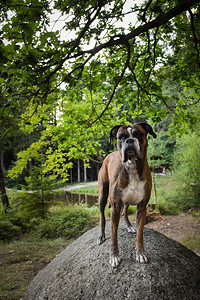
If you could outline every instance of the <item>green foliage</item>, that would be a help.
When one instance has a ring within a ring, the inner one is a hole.
[[[28,233],[29,239],[36,238],[37,240],[46,239],[52,239],[60,237],[71,238],[75,238],[89,229],[98,223],[99,215],[99,210],[98,206],[87,207],[86,205],[73,205],[66,206],[60,202],[52,202],[52,200],[48,198],[45,216],[43,212],[39,195],[36,193],[19,192],[15,191],[11,199],[11,208],[6,215],[2,212],[0,222],[0,239],[7,241],[14,239],[18,239],[21,236]],[[157,201],[156,210],[163,215],[177,214],[192,208],[198,209],[199,205],[194,205],[195,202],[191,199],[187,203],[185,195],[184,185],[177,182],[177,177],[173,176],[156,176]],[[127,213],[135,218],[136,206],[130,206]],[[110,217],[110,210],[106,205],[105,213],[107,217]],[[149,203],[154,203],[154,196],[153,192]]]
[[[173,154],[174,147],[176,142],[176,137],[174,136],[170,136],[168,131],[162,129],[156,132],[157,136],[155,140],[151,138],[149,139],[148,144],[148,153],[147,151],[148,157],[148,161],[151,168],[160,168],[172,166]]]
[[[68,239],[77,237],[93,226],[99,215],[99,211],[97,206],[89,208],[86,206],[65,206],[57,201],[55,206],[49,198],[46,206],[45,207],[45,213],[41,201],[39,193],[15,192],[11,200],[11,208],[6,215],[2,211],[0,222],[0,240],[4,240],[8,241],[13,239],[17,239],[23,234],[29,233],[29,235],[38,239],[49,239],[53,238],[64,237]]]
[[[200,208],[200,200],[199,202],[200,196],[200,153],[199,151],[200,139],[198,131],[188,135],[184,135],[178,142],[177,147],[174,158],[174,165],[178,180],[182,185],[182,189],[184,193],[183,199],[180,203],[181,207],[185,209],[194,208]]]
[[[44,215],[44,213],[47,209],[47,203],[45,203],[45,207],[44,207],[42,202],[41,201],[41,196],[39,192],[25,192],[19,191],[21,192],[15,192],[10,201],[11,207],[15,212],[15,210],[17,211],[19,210],[25,219],[29,220],[33,215],[36,217],[43,217]]]
[[[17,154],[18,158],[16,164],[9,171],[7,175],[13,179],[24,171],[27,165],[31,165],[29,175],[26,179],[29,189],[41,189],[45,190],[45,179],[48,183],[56,177],[60,177],[68,181],[69,174],[69,170],[73,165],[71,159],[83,159],[89,168],[89,157],[96,156],[99,160],[103,155],[103,151],[100,142],[101,137],[108,134],[110,127],[110,123],[113,122],[113,126],[123,120],[116,116],[121,108],[111,104],[109,110],[104,113],[104,122],[97,121],[89,125],[90,117],[98,118],[105,106],[102,102],[103,93],[99,92],[94,95],[90,95],[87,87],[85,87],[83,83],[80,87],[80,94],[73,90],[69,90],[68,97],[64,96],[63,101],[63,106],[59,113],[59,119],[56,124],[50,122],[51,114],[44,118],[47,108],[41,109],[37,112],[24,129],[24,133],[31,133],[38,122],[43,122],[37,126],[40,130],[36,140],[28,147]],[[30,106],[29,111],[25,113],[31,115],[33,110]],[[80,97],[81,93],[84,96]],[[51,105],[49,108],[52,111]]]
[[[36,236],[41,239],[41,238],[45,238],[49,239],[61,237],[72,238],[76,237],[80,235],[86,231],[92,226],[93,222],[91,215],[87,209],[78,206],[76,207],[62,207],[62,209],[56,209],[44,220],[40,223],[35,232]]]
[[[15,225],[8,219],[2,218],[4,219],[0,219],[0,240],[7,241],[14,239],[19,237],[21,233],[21,229],[20,227]]]
[[[183,196],[181,192],[181,186],[177,183],[176,178],[177,177],[171,176],[166,176],[156,175],[155,178],[156,189],[157,197],[157,201],[155,202],[154,193],[154,188],[153,186],[151,196],[150,203],[157,203],[156,204],[156,209],[160,214],[165,215],[172,215],[180,213],[182,211],[182,207],[180,206],[180,202]]]
[[[180,213],[183,209],[184,208],[180,206],[180,202],[182,201],[182,196],[183,196],[180,190],[180,188],[176,188],[179,190],[169,191],[162,191],[162,195],[158,198],[156,209],[158,210],[161,215],[175,215]]]
[[[67,94],[72,104],[75,93],[81,100],[89,95],[90,103],[87,116],[75,113],[75,120],[85,124],[85,129],[90,128],[91,123],[101,119],[104,123],[103,118],[110,108],[124,106],[124,101],[128,102],[133,116],[135,109],[138,115],[141,110],[147,111],[151,120],[158,122],[168,114],[168,109],[175,111],[183,121],[185,116],[182,112],[187,99],[182,99],[180,95],[174,95],[175,105],[171,105],[171,96],[163,92],[163,79],[166,75],[166,67],[170,68],[169,77],[182,88],[191,87],[197,92],[199,77],[198,73],[199,57],[199,46],[197,42],[199,37],[199,30],[198,5],[193,5],[185,0],[183,7],[174,0],[169,2],[164,0],[136,3],[136,1],[124,8],[126,1],[89,1],[83,2],[55,1],[52,5],[51,1],[28,1],[22,0],[18,4],[18,2],[14,1],[0,3],[2,25],[0,49],[2,76],[0,83],[3,104],[1,114],[5,121],[9,118],[14,125],[14,115],[19,122],[22,113],[29,116],[21,119],[23,124],[32,119],[35,112],[43,110],[46,105],[56,103],[58,98],[62,101]],[[125,27],[127,15],[131,15],[131,22]],[[189,14],[181,9],[190,9]],[[122,114],[127,115],[127,111],[122,110]],[[63,25],[56,29],[59,22]],[[170,11],[174,8],[175,15]],[[67,22],[63,22],[59,19],[68,20]],[[193,66],[191,75],[190,65]],[[36,124],[36,119],[31,121]]]
[[[137,207],[135,206],[129,206],[128,211],[128,215],[133,215],[131,216],[135,217]]]
[[[1,226],[0,235],[0,240],[7,240],[18,239],[21,235],[26,233],[35,228],[41,221],[44,216],[44,209],[41,202],[40,196],[36,193],[14,192],[10,202],[11,207],[5,215],[2,210],[1,214],[0,225]]]

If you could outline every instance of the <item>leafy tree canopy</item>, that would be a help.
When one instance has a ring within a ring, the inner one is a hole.
[[[104,108],[101,113],[87,120],[89,125],[101,117],[110,104],[114,95],[130,97],[134,108],[139,105],[143,107],[151,104],[154,110],[158,100],[170,109],[176,109],[179,95],[174,99],[175,103],[171,104],[167,96],[162,94],[162,85],[156,80],[158,68],[165,66],[173,66],[167,74],[181,85],[184,83],[187,88],[199,88],[199,5],[197,0],[168,1],[164,0],[155,1],[151,0],[147,1],[102,1],[82,1],[60,0],[56,1],[40,0],[1,1],[1,19],[2,23],[0,56],[1,60],[1,81],[2,91],[5,103],[15,109],[23,101],[23,105],[29,105],[30,101],[40,104],[48,101],[48,95],[59,89],[65,91],[83,81],[83,85],[95,92],[99,89],[106,90]],[[62,20],[63,27],[56,31],[54,26]],[[127,16],[132,16],[133,21],[125,26]],[[160,75],[166,76],[166,71],[163,67]],[[137,18],[137,23],[133,19],[135,14]]]
[[[200,60],[199,56],[200,22],[199,1],[195,0],[155,0],[143,1],[101,0],[97,1],[89,0],[59,0],[55,1],[45,0],[2,0],[0,4],[1,13],[0,50],[0,64],[1,68],[0,89],[0,114],[2,122],[1,136],[6,135],[8,116],[13,121],[8,123],[13,126],[17,124],[30,132],[37,126],[43,125],[42,141],[56,139],[53,150],[47,153],[52,155],[54,149],[67,148],[68,158],[77,157],[82,153],[92,156],[98,149],[98,141],[100,136],[105,134],[108,127],[139,116],[143,111],[152,122],[159,122],[169,114],[173,114],[173,127],[177,132],[182,130],[184,124],[194,125],[197,119],[195,107],[199,105]],[[56,126],[49,126],[56,109],[57,117]]]

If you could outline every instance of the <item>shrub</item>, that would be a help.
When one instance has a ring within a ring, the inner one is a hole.
[[[0,221],[0,240],[6,241],[10,241],[14,238],[20,237],[19,236],[21,232],[21,228],[18,226],[14,225],[10,222],[11,221],[7,219],[3,219],[1,220]]]
[[[45,214],[45,210],[47,210],[47,207],[44,208],[44,207],[41,200],[41,196],[39,192],[34,192],[30,193],[22,191],[15,191],[14,196],[13,194],[10,203],[11,201],[11,206],[13,210],[14,211],[23,213],[23,215],[26,215],[26,218],[30,219],[34,216],[35,217],[43,217]]]
[[[89,210],[85,208],[80,207],[76,206],[77,207],[66,207],[58,208],[50,213],[48,217],[39,224],[35,233],[38,238],[57,238],[59,237],[74,238],[82,234],[88,230],[92,226],[94,222]]]
[[[191,208],[200,208],[200,200],[199,202],[200,196],[200,153],[199,149],[200,141],[200,137],[197,133],[193,133],[189,135],[184,135],[179,142],[174,156],[175,166],[176,175],[182,190],[183,197],[181,201],[178,201],[180,206],[183,210],[187,210]]]

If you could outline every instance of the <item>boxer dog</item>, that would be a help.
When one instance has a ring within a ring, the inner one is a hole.
[[[143,231],[146,215],[146,206],[150,197],[152,185],[152,180],[149,166],[147,160],[147,149],[148,143],[147,138],[147,134],[151,134],[156,139],[156,135],[150,125],[145,123],[137,123],[130,125],[120,125],[114,126],[110,132],[110,141],[117,138],[117,146],[118,150],[110,154],[105,158],[98,175],[99,193],[100,223],[100,234],[96,243],[99,245],[105,241],[105,216],[104,211],[107,201],[108,196],[109,198],[109,207],[111,207],[111,248],[110,263],[112,267],[117,267],[120,262],[118,247],[117,234],[119,221],[122,207],[124,207],[124,217],[128,231],[129,232],[135,232],[128,218],[127,211],[129,205],[137,205],[136,220],[137,233],[136,242],[136,261],[140,263],[147,263],[148,259],[144,251],[143,240]]]

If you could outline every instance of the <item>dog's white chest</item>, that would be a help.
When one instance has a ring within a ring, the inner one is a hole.
[[[146,194],[145,189],[146,191],[146,182],[144,181],[131,181],[128,186],[122,190],[122,200],[123,204],[131,205],[135,205],[139,204],[142,200],[144,200]]]

